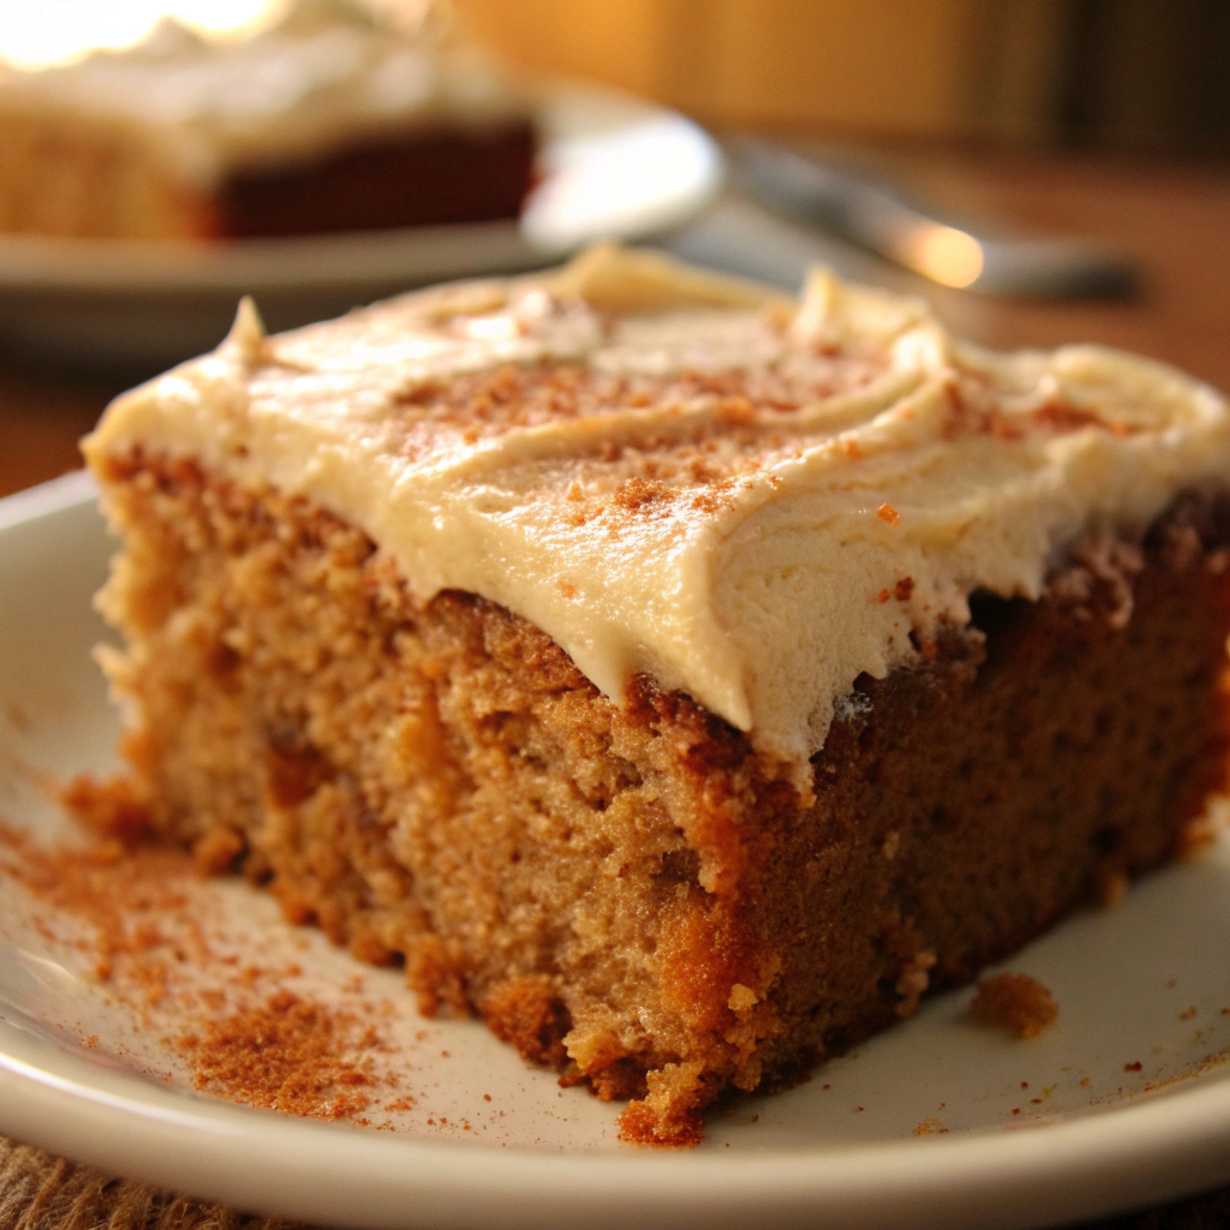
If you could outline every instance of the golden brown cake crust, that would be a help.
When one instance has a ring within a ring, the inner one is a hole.
[[[128,538],[104,604],[131,644],[108,668],[141,717],[127,744],[136,782],[158,830],[192,846],[211,870],[226,862],[269,884],[293,920],[312,920],[367,960],[403,960],[427,1011],[477,1009],[497,1034],[605,1097],[635,1098],[620,1117],[625,1140],[684,1145],[698,1138],[701,1111],[725,1089],[756,1089],[913,1012],[926,988],[965,979],[1041,931],[1115,875],[1133,874],[1168,857],[1210,790],[1223,784],[1227,734],[1221,689],[1230,606],[1224,510],[1213,499],[1181,499],[1141,544],[1093,538],[1080,545],[1038,603],[976,600],[974,626],[921,647],[925,666],[859,682],[814,764],[813,797],[806,798],[735,728],[641,676],[622,708],[605,699],[544,633],[492,603],[451,591],[417,604],[391,562],[362,534],[301,500],[245,491],[186,463],[135,456],[109,464],[112,507]]]

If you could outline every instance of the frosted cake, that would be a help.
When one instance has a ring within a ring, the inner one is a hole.
[[[128,643],[105,662],[127,714],[130,782],[155,831],[192,847],[207,870],[237,869],[272,889],[291,919],[315,922],[365,960],[403,963],[426,1011],[476,1012],[525,1055],[618,1100],[624,1139],[677,1145],[698,1139],[703,1110],[724,1093],[787,1081],[832,1052],[913,1012],[926,989],[970,978],[1106,887],[1174,855],[1226,768],[1223,681],[1230,616],[1226,490],[1230,472],[1230,412],[1219,394],[1161,364],[1091,346],[999,355],[954,340],[923,305],[813,274],[800,302],[643,253],[599,247],[553,273],[422,291],[282,336],[267,336],[249,305],[221,348],[119,399],[85,447],[123,543],[101,605]]]
[[[76,62],[35,69],[0,65],[0,231],[69,236],[174,239],[283,235],[516,217],[531,184],[536,139],[530,100],[496,66],[441,33],[438,21],[410,33],[354,3],[299,0],[273,26],[243,39],[205,39],[169,18],[133,48],[98,51]]]

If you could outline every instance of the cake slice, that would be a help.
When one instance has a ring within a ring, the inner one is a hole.
[[[1173,855],[1226,771],[1225,643],[1230,624],[1230,411],[1217,393],[1160,364],[1089,346],[1000,356],[953,340],[923,305],[813,274],[801,303],[643,253],[599,247],[553,273],[423,291],[283,336],[266,337],[249,305],[220,349],[119,399],[85,447],[123,546],[101,603],[128,646],[104,661],[127,714],[131,781],[157,832],[191,846],[209,871],[239,869],[366,961],[403,961],[425,1010],[477,1011],[499,1036],[604,1098],[630,1099],[619,1120],[625,1140],[677,1144],[698,1139],[701,1111],[727,1089],[760,1089],[913,1012],[926,989],[970,978],[1106,887]]]
[[[439,20],[427,20],[418,31],[405,30],[356,2],[295,0],[275,25],[244,37],[206,39],[168,18],[137,45],[42,68],[0,67],[0,231],[99,238],[194,239],[275,236],[516,218],[531,186],[536,143],[532,102],[495,64],[444,36]]]

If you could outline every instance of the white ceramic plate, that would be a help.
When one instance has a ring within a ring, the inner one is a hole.
[[[915,1019],[827,1065],[809,1082],[776,1097],[744,1100],[713,1119],[706,1143],[694,1151],[657,1153],[616,1144],[615,1109],[528,1067],[473,1022],[421,1022],[394,974],[368,970],[356,991],[355,965],[312,932],[287,928],[264,895],[232,882],[209,882],[198,889],[237,944],[269,960],[292,951],[316,997],[389,1002],[386,1024],[411,1104],[383,1132],[279,1117],[188,1092],[177,1058],[82,969],[74,953],[39,934],[23,892],[0,885],[0,1131],[113,1171],[255,1210],[351,1227],[607,1227],[1026,1226],[1101,1214],[1230,1180],[1230,850],[1224,842],[1203,857],[1148,878],[1117,909],[1082,914],[1008,963],[1045,981],[1062,1005],[1058,1023],[1036,1040],[1019,1042],[968,1021],[968,989],[930,999]],[[109,765],[115,726],[88,651],[101,632],[88,605],[109,551],[86,480],[76,476],[0,504],[0,816],[50,838],[65,823],[36,780]]]
[[[689,219],[715,196],[722,178],[722,158],[715,143],[699,127],[678,114],[622,93],[589,87],[559,86],[544,93],[541,114],[544,144],[540,159],[542,178],[520,220],[300,238],[232,241],[196,244],[0,235],[0,338],[87,359],[163,365],[204,351],[222,339],[241,295],[254,294],[271,328],[282,329],[325,318],[395,292],[439,280],[540,267],[598,239],[638,240],[657,235]]]

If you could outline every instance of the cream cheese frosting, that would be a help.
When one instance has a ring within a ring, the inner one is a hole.
[[[528,117],[532,108],[528,98],[493,61],[429,28],[409,33],[351,0],[296,0],[277,23],[238,41],[207,39],[168,18],[143,41],[127,49],[99,51],[74,63],[34,70],[0,66],[0,119],[28,112],[60,115],[79,124],[115,129],[139,140],[178,180],[209,188],[233,172],[292,163],[325,154],[364,137],[450,126],[490,130]]]
[[[363,530],[397,562],[410,588],[423,600],[447,588],[475,592],[534,622],[559,643],[600,690],[619,702],[638,672],[685,692],[751,737],[756,747],[797,767],[818,749],[857,679],[917,663],[943,627],[966,627],[975,591],[1035,599],[1074,540],[1097,529],[1139,532],[1184,488],[1230,484],[1230,410],[1220,394],[1162,364],[1093,345],[999,355],[953,339],[924,305],[813,273],[800,302],[643,253],[602,246],[555,272],[508,280],[464,283],[405,296],[321,325],[267,338],[248,304],[222,347],[118,399],[85,447],[92,465],[134,452],[189,457],[245,486],[302,495]]]

